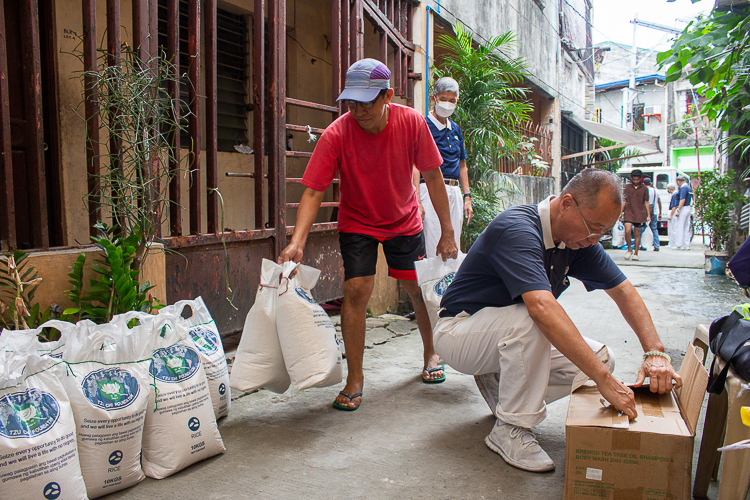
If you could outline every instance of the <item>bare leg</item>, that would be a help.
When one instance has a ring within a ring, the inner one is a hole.
[[[439,357],[434,349],[432,329],[426,307],[416,281],[405,280],[401,280],[402,285],[406,291],[415,307],[416,317],[422,340],[424,349],[424,366],[432,369],[438,366]],[[423,370],[423,377],[427,379],[435,379],[442,378],[444,374],[438,371],[431,373]]]
[[[625,221],[624,226],[625,239],[628,252],[631,248],[631,236],[632,224]],[[637,245],[636,248],[637,250]]]
[[[353,278],[344,282],[344,295],[341,312],[342,326],[342,333],[344,342],[348,371],[346,384],[343,391],[351,395],[362,391],[364,384],[363,360],[366,325],[366,308],[374,286],[374,276]],[[335,400],[342,405],[347,405],[353,408],[358,406],[362,402],[360,397],[351,400],[339,394]]]
[[[641,237],[641,227],[639,226],[635,226],[634,229],[635,242],[634,245],[634,254],[637,255],[640,247]]]

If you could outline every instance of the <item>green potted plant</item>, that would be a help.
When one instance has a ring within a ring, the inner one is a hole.
[[[696,217],[707,231],[710,238],[708,248],[705,252],[705,266],[706,274],[724,275],[726,271],[726,266],[729,256],[726,250],[733,224],[732,215],[735,211],[736,203],[744,198],[732,188],[734,172],[730,171],[722,175],[713,171],[707,171],[699,174],[700,184],[694,191]]]

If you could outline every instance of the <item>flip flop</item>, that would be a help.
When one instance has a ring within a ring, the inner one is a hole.
[[[346,405],[343,405],[334,400],[332,407],[341,411],[354,411],[358,409],[361,404],[355,407],[351,407]],[[362,392],[360,392],[350,395],[344,391],[340,391],[339,395],[341,395],[347,398],[351,401],[355,398],[362,397]]]
[[[440,371],[443,371],[443,376],[439,378],[435,379],[427,379],[422,376],[423,383],[432,384],[442,383],[446,380],[445,371],[444,365],[441,365],[434,368],[430,369],[426,366],[422,369],[429,374]]]

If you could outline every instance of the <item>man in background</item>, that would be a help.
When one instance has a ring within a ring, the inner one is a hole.
[[[638,252],[640,247],[641,235],[641,228],[645,222],[650,223],[650,209],[648,197],[649,195],[648,190],[642,182],[642,171],[639,169],[634,169],[631,173],[631,182],[625,186],[624,193],[625,202],[622,217],[625,230],[625,237],[627,248],[624,258],[627,260],[631,259],[635,261],[639,260]],[[634,230],[634,243],[633,250],[631,250],[631,230]]]
[[[675,212],[675,245],[678,250],[690,250],[690,245],[692,237],[691,222],[693,191],[687,180],[683,175],[679,175],[676,180],[679,192],[679,202]]]
[[[660,245],[658,230],[658,221],[661,217],[662,209],[661,202],[659,194],[654,186],[652,186],[652,181],[649,177],[645,177],[643,181],[649,192],[650,221],[649,226],[653,234],[653,250],[657,252],[659,251]]]

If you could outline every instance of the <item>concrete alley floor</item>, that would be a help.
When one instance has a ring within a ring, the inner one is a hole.
[[[330,405],[343,385],[277,395],[266,391],[245,395],[233,401],[230,415],[218,424],[227,449],[226,453],[193,466],[169,478],[159,481],[150,479],[108,498],[146,499],[343,498],[392,499],[561,499],[565,472],[565,420],[568,398],[549,405],[547,419],[535,429],[541,444],[558,466],[553,473],[535,474],[513,469],[483,443],[495,422],[472,377],[447,369],[447,382],[435,386],[421,383],[421,341],[414,322],[389,317],[371,320],[365,359],[366,381],[363,404],[357,412],[347,413],[334,410]],[[697,243],[691,251],[643,252],[639,264],[623,260],[624,250],[609,251],[645,300],[664,343],[678,365],[696,326],[729,312],[732,306],[745,301],[737,286],[726,277],[705,277],[703,270],[703,248]],[[575,281],[559,300],[583,334],[606,343],[616,352],[616,375],[632,384],[643,355],[636,338],[608,296],[602,291],[587,293],[580,282]]]

